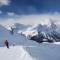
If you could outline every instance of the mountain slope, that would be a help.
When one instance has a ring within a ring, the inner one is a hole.
[[[28,28],[26,31],[22,32],[22,33],[28,37],[29,37],[29,39],[37,41],[38,39],[38,43],[40,39],[41,40],[43,41],[43,39],[46,39],[47,42],[49,39],[49,42],[52,41],[50,42],[57,41],[57,42],[60,41],[60,28],[57,26],[60,26],[52,22],[51,23],[51,24],[47,25],[37,24],[39,25],[33,25],[35,26]]]
[[[33,60],[33,58],[29,55],[27,51],[24,50],[22,46],[21,47],[17,46],[13,47],[11,47],[8,49],[5,47],[1,48],[0,46],[0,60]]]
[[[4,46],[3,45],[6,38],[8,40],[10,44],[10,48],[8,49],[5,47],[0,47],[0,60],[60,60],[60,53],[59,55],[60,49],[60,42],[59,44],[55,43],[46,43],[38,44],[37,42],[30,40],[27,39],[24,35],[18,34],[17,33],[12,35],[9,30],[8,30],[2,26],[0,26],[0,46]],[[15,46],[11,46],[14,42],[15,44]],[[18,46],[17,47],[17,45],[18,45]]]
[[[59,44],[55,43],[53,44],[47,43],[44,43],[40,44],[40,45],[35,47],[31,47],[25,48],[28,53],[29,51],[29,54],[37,60],[60,60],[60,53],[59,55],[60,49],[60,42]]]
[[[60,49],[60,44],[55,44],[57,43],[52,44],[48,43],[43,43],[39,45],[38,43],[38,46],[10,46],[10,48],[8,49],[5,47],[0,47],[0,60],[60,60],[60,53],[59,55]]]
[[[10,45],[14,45],[12,44],[15,43],[15,45],[29,45],[27,46],[31,45],[36,45],[37,43],[36,42],[33,44],[32,41],[28,41],[28,39],[24,36],[20,34],[16,33],[17,34],[11,34],[11,31],[8,30],[4,27],[0,25],[0,46],[4,46],[4,41],[7,39],[8,40]]]

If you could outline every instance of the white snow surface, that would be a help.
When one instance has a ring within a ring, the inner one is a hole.
[[[18,46],[10,46],[10,48],[9,49],[5,47],[0,47],[0,60],[60,60],[60,44],[55,45],[57,44],[47,43],[41,43],[43,44],[38,44],[38,46],[20,46],[22,45]]]
[[[28,53],[28,52],[23,49],[23,47],[16,46],[14,47],[10,47],[8,50],[6,47],[2,48],[0,48],[0,60],[34,60],[32,58]]]

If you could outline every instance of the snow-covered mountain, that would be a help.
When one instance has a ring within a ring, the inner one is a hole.
[[[56,59],[60,60],[60,53],[59,55],[60,49],[60,42],[58,45],[55,41],[55,43],[44,43],[40,44],[32,40],[27,39],[25,35],[17,33],[12,33],[14,34],[10,33],[13,31],[10,29],[11,30],[7,29],[1,25],[0,26],[0,46],[4,46],[2,47],[0,47],[0,60],[58,60]],[[30,34],[34,36],[35,36],[35,34],[39,35],[37,34],[38,30],[40,33],[40,31],[46,34],[45,32],[47,32],[49,28],[50,27],[48,27],[45,25],[35,25],[37,26],[33,26],[31,29],[31,27],[24,31],[22,33],[26,32],[28,36],[28,34]],[[10,44],[9,49],[6,48],[4,44],[4,43],[6,39],[9,41],[9,46]],[[12,45],[15,43],[15,46]],[[39,29],[36,28],[40,27],[39,28]],[[14,32],[16,31],[14,30],[13,30]],[[44,31],[43,29],[44,26]],[[50,30],[49,31],[50,33]]]
[[[29,45],[27,46],[31,45],[35,45],[37,44],[33,44],[31,40],[31,43],[29,39],[29,42],[27,38],[26,40],[26,37],[20,34],[16,33],[12,34],[11,32],[13,32],[11,30],[7,30],[6,28],[1,25],[0,26],[0,46],[4,46],[4,41],[7,40],[10,42],[10,45],[13,45],[14,42],[16,45],[27,45],[25,46]],[[14,30],[14,32],[15,32],[15,31]],[[30,44],[27,44],[28,43]]]
[[[31,37],[35,37],[36,38],[35,36],[37,36],[37,39],[36,40],[38,40],[38,42],[43,39],[51,39],[55,41],[60,41],[60,28],[58,27],[59,26],[53,23],[52,21],[49,25],[42,25],[42,24],[37,24],[33,26],[30,26],[30,25],[24,25],[24,24],[15,23],[13,27],[9,27],[10,28],[10,30],[8,28],[7,29],[1,25],[0,25],[0,41],[2,41],[2,44],[3,44],[4,40],[6,40],[6,39],[9,40],[12,43],[15,42],[16,44],[18,44],[18,45],[21,44],[21,42],[25,42],[25,39],[27,39],[28,42],[28,39],[31,39]],[[22,40],[20,41],[21,37],[24,41],[22,41]],[[26,44],[26,43],[23,43]],[[27,39],[27,38],[29,38]],[[1,45],[1,44],[0,44]]]
[[[28,28],[27,30],[22,33],[25,34],[28,38],[29,36],[29,39],[34,36],[39,35],[40,38],[41,34],[43,38],[44,36],[43,40],[44,38],[47,39],[45,38],[51,39],[55,41],[60,41],[60,27],[57,26],[60,26],[60,25],[55,24],[55,23],[52,22],[48,25],[46,25],[38,24]]]
[[[20,33],[24,31],[28,28],[32,26],[30,25],[26,25],[18,23],[15,23],[12,25],[5,28],[11,31],[12,29],[13,31],[13,33]],[[4,27],[5,27],[5,26],[4,25]]]

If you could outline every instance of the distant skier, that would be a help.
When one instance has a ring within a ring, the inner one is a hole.
[[[9,43],[6,39],[5,44],[8,49],[9,47]]]

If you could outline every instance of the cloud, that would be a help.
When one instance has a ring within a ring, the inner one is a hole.
[[[8,14],[7,12],[8,16],[14,16],[16,14],[13,12],[8,12]]]
[[[60,25],[60,14],[38,14],[38,15],[19,15],[19,16],[17,16],[16,18],[11,18],[9,17],[9,18],[2,19],[0,20],[0,24],[4,25],[6,27],[6,26],[11,26],[11,25],[14,25],[14,23],[21,23],[21,24],[25,24],[25,25],[36,25],[36,24],[43,24],[44,25],[45,24],[49,25],[50,24],[50,21],[53,21],[55,23]],[[9,15],[11,15],[11,16],[14,15],[13,13],[9,13]],[[16,15],[15,16],[16,16]]]
[[[10,1],[11,0],[0,0],[0,7],[4,5],[9,5]]]
[[[6,16],[10,18],[16,18],[20,16],[14,12],[7,12]]]
[[[31,15],[25,16],[17,20],[20,21],[23,25],[23,23],[26,24],[34,25],[37,24],[49,24],[49,21],[51,16],[46,14],[43,14],[39,15]]]

